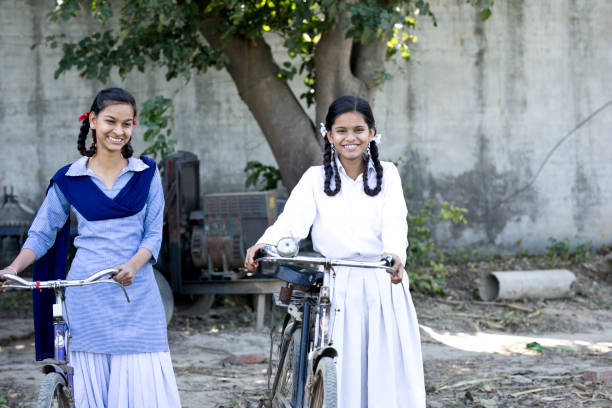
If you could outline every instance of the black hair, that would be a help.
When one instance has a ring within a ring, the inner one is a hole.
[[[329,108],[325,120],[325,127],[329,135],[329,133],[337,117],[348,112],[357,112],[361,114],[369,129],[373,129],[376,133],[374,117],[369,103],[364,99],[354,96],[343,96],[333,101]],[[370,155],[363,156],[365,168],[363,172],[363,181],[365,193],[370,196],[376,196],[381,190],[383,173],[383,169],[378,156],[378,149],[376,144],[373,140],[369,143]],[[324,191],[329,196],[335,196],[340,190],[341,186],[341,182],[336,162],[332,154],[332,146],[327,136],[325,140],[323,159],[325,174]],[[376,173],[376,186],[372,189],[368,184],[368,162],[371,157]],[[334,180],[334,190],[330,188],[332,176]]]
[[[89,111],[97,115],[105,108],[110,105],[117,104],[127,104],[131,105],[134,111],[134,117],[136,117],[137,109],[135,99],[130,93],[123,89],[119,88],[108,88],[100,91],[96,96]],[[82,123],[77,142],[77,147],[81,155],[90,157],[94,155],[96,151],[96,133],[95,129],[91,129],[93,141],[88,150],[85,145],[87,137],[90,132],[90,125],[89,116],[86,116]],[[133,150],[130,139],[127,144],[123,146],[121,153],[124,158],[130,158],[133,154]]]

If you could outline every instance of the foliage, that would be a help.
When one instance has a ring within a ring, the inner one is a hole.
[[[252,186],[254,187],[259,186],[259,190],[262,191],[276,189],[278,185],[282,180],[280,170],[273,166],[264,165],[257,161],[249,161],[243,171],[248,175],[244,186],[248,188]]]
[[[480,10],[480,15],[481,21],[484,21],[488,19],[491,15],[492,14],[493,0],[466,0],[467,3],[471,3],[474,6],[479,8]]]
[[[532,342],[527,344],[526,343],[526,348],[530,350],[533,350],[539,353],[550,353],[560,351],[558,352],[570,353],[573,351],[572,350],[568,348],[564,347],[544,347],[540,344],[537,342]]]
[[[199,33],[199,26],[211,18],[219,18],[222,39],[228,40],[237,36],[254,40],[261,39],[266,32],[274,32],[282,37],[289,59],[279,67],[278,77],[290,79],[297,73],[304,73],[308,91],[301,95],[309,105],[314,103],[314,86],[316,77],[314,59],[316,43],[330,30],[336,21],[340,21],[348,36],[363,46],[379,40],[387,44],[387,58],[397,54],[406,59],[410,58],[409,46],[418,39],[412,33],[419,16],[426,16],[437,22],[428,2],[421,0],[360,1],[322,0],[219,0],[203,1],[181,0],[132,0],[119,9],[118,31],[111,28],[90,34],[77,43],[65,42],[62,46],[63,56],[55,73],[56,78],[63,72],[76,68],[83,77],[107,81],[112,68],[116,67],[121,78],[134,69],[142,72],[149,66],[165,67],[167,80],[181,76],[189,81],[192,71],[205,72],[208,67],[222,68],[228,61],[224,54],[208,45]],[[110,0],[89,0],[90,15],[105,29],[116,14]],[[49,15],[53,21],[66,21],[81,12],[81,3],[77,0],[62,0]],[[481,18],[489,18],[492,0],[466,0],[481,10]],[[62,35],[46,37],[47,44],[55,49]],[[350,18],[342,18],[345,12],[350,13]],[[381,71],[381,78],[389,75]]]
[[[568,238],[560,240],[551,237],[549,240],[552,244],[546,248],[546,254],[552,257],[554,261],[559,258],[565,260],[572,258],[579,262],[584,262],[586,259],[592,246],[592,241],[587,241],[586,243],[580,244],[573,249]]]
[[[443,264],[430,261],[431,268],[419,267],[412,265],[406,265],[406,270],[410,285],[410,290],[427,295],[444,295],[444,285],[446,281],[446,271]]]
[[[211,66],[221,69],[226,61],[221,52],[207,45],[198,33],[198,25],[201,21],[202,11],[195,2],[166,0],[152,2],[145,0],[128,1],[119,11],[119,30],[110,29],[93,33],[83,38],[77,43],[63,43],[62,48],[63,55],[55,75],[56,79],[62,73],[74,68],[80,71],[81,76],[90,79],[98,79],[103,82],[107,82],[112,68],[117,67],[119,75],[123,77],[134,69],[144,73],[145,67],[151,68],[155,66],[166,68],[166,80],[181,76],[189,81],[192,68],[198,72],[204,72]],[[105,28],[114,14],[114,10],[109,0],[89,0],[92,16]],[[79,0],[66,0],[59,2],[49,17],[54,21],[60,20],[65,21],[77,15],[81,8]],[[48,36],[45,41],[53,48],[58,46],[57,40],[61,36]]]
[[[442,295],[446,274],[443,264],[434,261],[440,254],[433,239],[433,231],[436,225],[446,222],[451,222],[455,224],[468,224],[465,215],[468,209],[457,207],[445,201],[439,202],[432,200],[427,200],[419,211],[408,215],[408,236],[409,246],[407,250],[407,258],[406,267],[411,287],[414,291],[426,294],[435,294]]]
[[[408,233],[409,247],[407,251],[407,265],[422,265],[420,266],[430,265],[431,261],[435,254],[435,244],[433,240],[433,230],[436,225],[448,221],[454,224],[468,224],[465,215],[468,210],[464,208],[457,207],[445,201],[439,203],[434,200],[428,200],[423,203],[422,208],[415,213],[408,215]]]
[[[141,124],[147,127],[143,137],[145,141],[150,143],[143,154],[148,155],[152,155],[156,160],[161,159],[174,151],[174,146],[176,143],[176,139],[172,137],[172,129],[168,127],[173,121],[173,107],[172,100],[161,96],[157,96],[148,100],[144,103],[141,115]]]

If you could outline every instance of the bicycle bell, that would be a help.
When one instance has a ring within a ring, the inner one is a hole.
[[[279,255],[283,257],[293,257],[297,255],[299,251],[298,241],[291,237],[286,237],[280,239],[277,245],[277,250]]]

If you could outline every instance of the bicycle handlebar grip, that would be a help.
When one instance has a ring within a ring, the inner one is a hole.
[[[393,258],[389,255],[385,257],[380,260],[385,262],[385,266],[392,267],[394,263]]]
[[[8,274],[4,274],[0,275],[0,281],[4,281],[13,282],[21,285],[25,285],[27,286],[29,282],[25,280],[17,275],[6,273]]]
[[[264,246],[263,248],[258,249],[255,254],[254,258],[257,259],[265,257],[269,255],[268,251],[267,251]]]

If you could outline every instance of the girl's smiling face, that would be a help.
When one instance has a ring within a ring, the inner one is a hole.
[[[375,131],[373,128],[369,128],[362,115],[358,112],[353,111],[340,114],[335,120],[328,135],[329,140],[333,145],[341,161],[343,160],[361,160],[362,156],[370,142],[374,137]]]
[[[110,152],[121,152],[121,150],[130,140],[133,127],[134,113],[134,109],[130,104],[122,103],[108,105],[96,115],[92,113],[90,115],[90,127],[95,130],[97,149],[98,153],[102,150]]]

